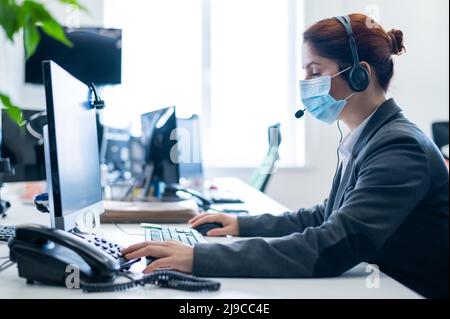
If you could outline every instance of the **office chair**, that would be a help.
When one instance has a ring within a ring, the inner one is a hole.
[[[264,193],[271,177],[274,172],[275,165],[279,158],[279,147],[281,143],[281,137],[280,124],[279,123],[269,126],[268,133],[269,149],[260,166],[254,171],[250,179],[249,184],[256,189]]]
[[[432,128],[433,140],[440,150],[442,150],[442,147],[449,144],[449,122],[436,122],[432,124]]]

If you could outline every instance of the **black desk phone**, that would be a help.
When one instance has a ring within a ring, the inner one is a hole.
[[[147,284],[157,285],[161,287],[171,288],[189,291],[214,291],[219,289],[220,283],[213,281],[198,278],[168,269],[161,270],[145,275],[138,279],[133,279],[129,272],[125,272],[131,264],[141,259],[127,260],[120,256],[120,247],[115,250],[108,248],[115,245],[97,237],[54,229],[39,225],[29,224],[16,227],[15,236],[10,238],[8,244],[10,251],[10,260],[17,263],[19,277],[25,278],[29,284],[35,281],[51,285],[66,286],[66,280],[76,267],[79,271],[81,287],[84,291],[93,292],[122,291],[137,286],[143,286]],[[116,283],[112,282],[118,276],[128,277],[129,281],[124,283]]]
[[[119,261],[104,251],[92,245],[91,243],[75,234],[39,225],[24,225],[16,228],[15,236],[10,239],[8,244],[10,249],[10,260],[18,264],[19,276],[25,278],[29,281],[38,281],[46,284],[61,285],[65,285],[65,281],[69,273],[66,266],[71,265],[79,269],[80,279],[86,282],[105,282],[112,281],[121,268]]]

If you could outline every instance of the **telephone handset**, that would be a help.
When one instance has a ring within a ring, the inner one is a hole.
[[[83,239],[74,234],[57,229],[53,229],[40,225],[34,225],[30,224],[17,227],[15,236],[11,238],[8,244],[10,249],[10,260],[16,262],[18,266],[19,276],[25,278],[30,282],[35,281],[48,284],[65,285],[67,277],[72,273],[79,270],[80,280],[87,282],[105,282],[112,281],[120,269],[120,262],[105,252],[93,246]]]
[[[181,186],[181,185],[176,184],[172,184],[165,187],[165,195],[173,196],[177,192],[183,192],[191,195],[198,205],[205,210],[209,209],[209,207],[213,204],[212,201],[211,201],[206,198],[199,192],[193,189]]]
[[[210,210],[223,213],[248,213],[248,210],[244,209],[228,209],[216,204],[211,200],[207,199],[204,195],[197,191],[193,189],[189,188],[176,184],[172,184],[167,186],[165,190],[167,194],[173,194],[177,192],[183,192],[191,195],[192,197],[203,210],[206,211]]]

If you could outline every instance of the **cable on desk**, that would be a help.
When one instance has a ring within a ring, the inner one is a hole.
[[[0,263],[0,268],[1,268],[10,261],[9,258],[8,260],[4,262],[1,264]]]
[[[9,260],[7,260],[1,264],[0,265],[0,273],[9,268],[15,264],[15,262],[13,262],[8,259]]]
[[[199,278],[172,270],[165,269],[163,270],[157,270],[151,273],[145,275],[139,279],[133,279],[129,276],[125,276],[131,280],[124,283],[82,283],[82,289],[86,292],[111,292],[124,291],[139,286],[145,286],[146,284],[150,284],[165,288],[169,288],[193,292],[208,291],[216,291],[220,289],[221,284],[218,282]]]

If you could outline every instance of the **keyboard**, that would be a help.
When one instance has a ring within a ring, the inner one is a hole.
[[[145,227],[145,237],[146,241],[157,241],[159,242],[171,240],[178,241],[190,246],[193,246],[198,243],[207,243],[206,239],[197,231],[191,228],[166,227],[158,225],[150,224],[143,224],[143,227]]]
[[[123,247],[102,237],[97,236],[89,234],[80,233],[74,232],[70,232],[73,234],[85,240],[89,243],[97,248],[102,250],[111,256],[115,259],[119,261],[120,267],[121,270],[130,268],[129,267],[133,264],[139,261],[140,259],[129,260],[122,257],[121,251]]]
[[[0,224],[0,241],[7,242],[11,237],[15,236],[15,227],[13,226],[1,226]]]

